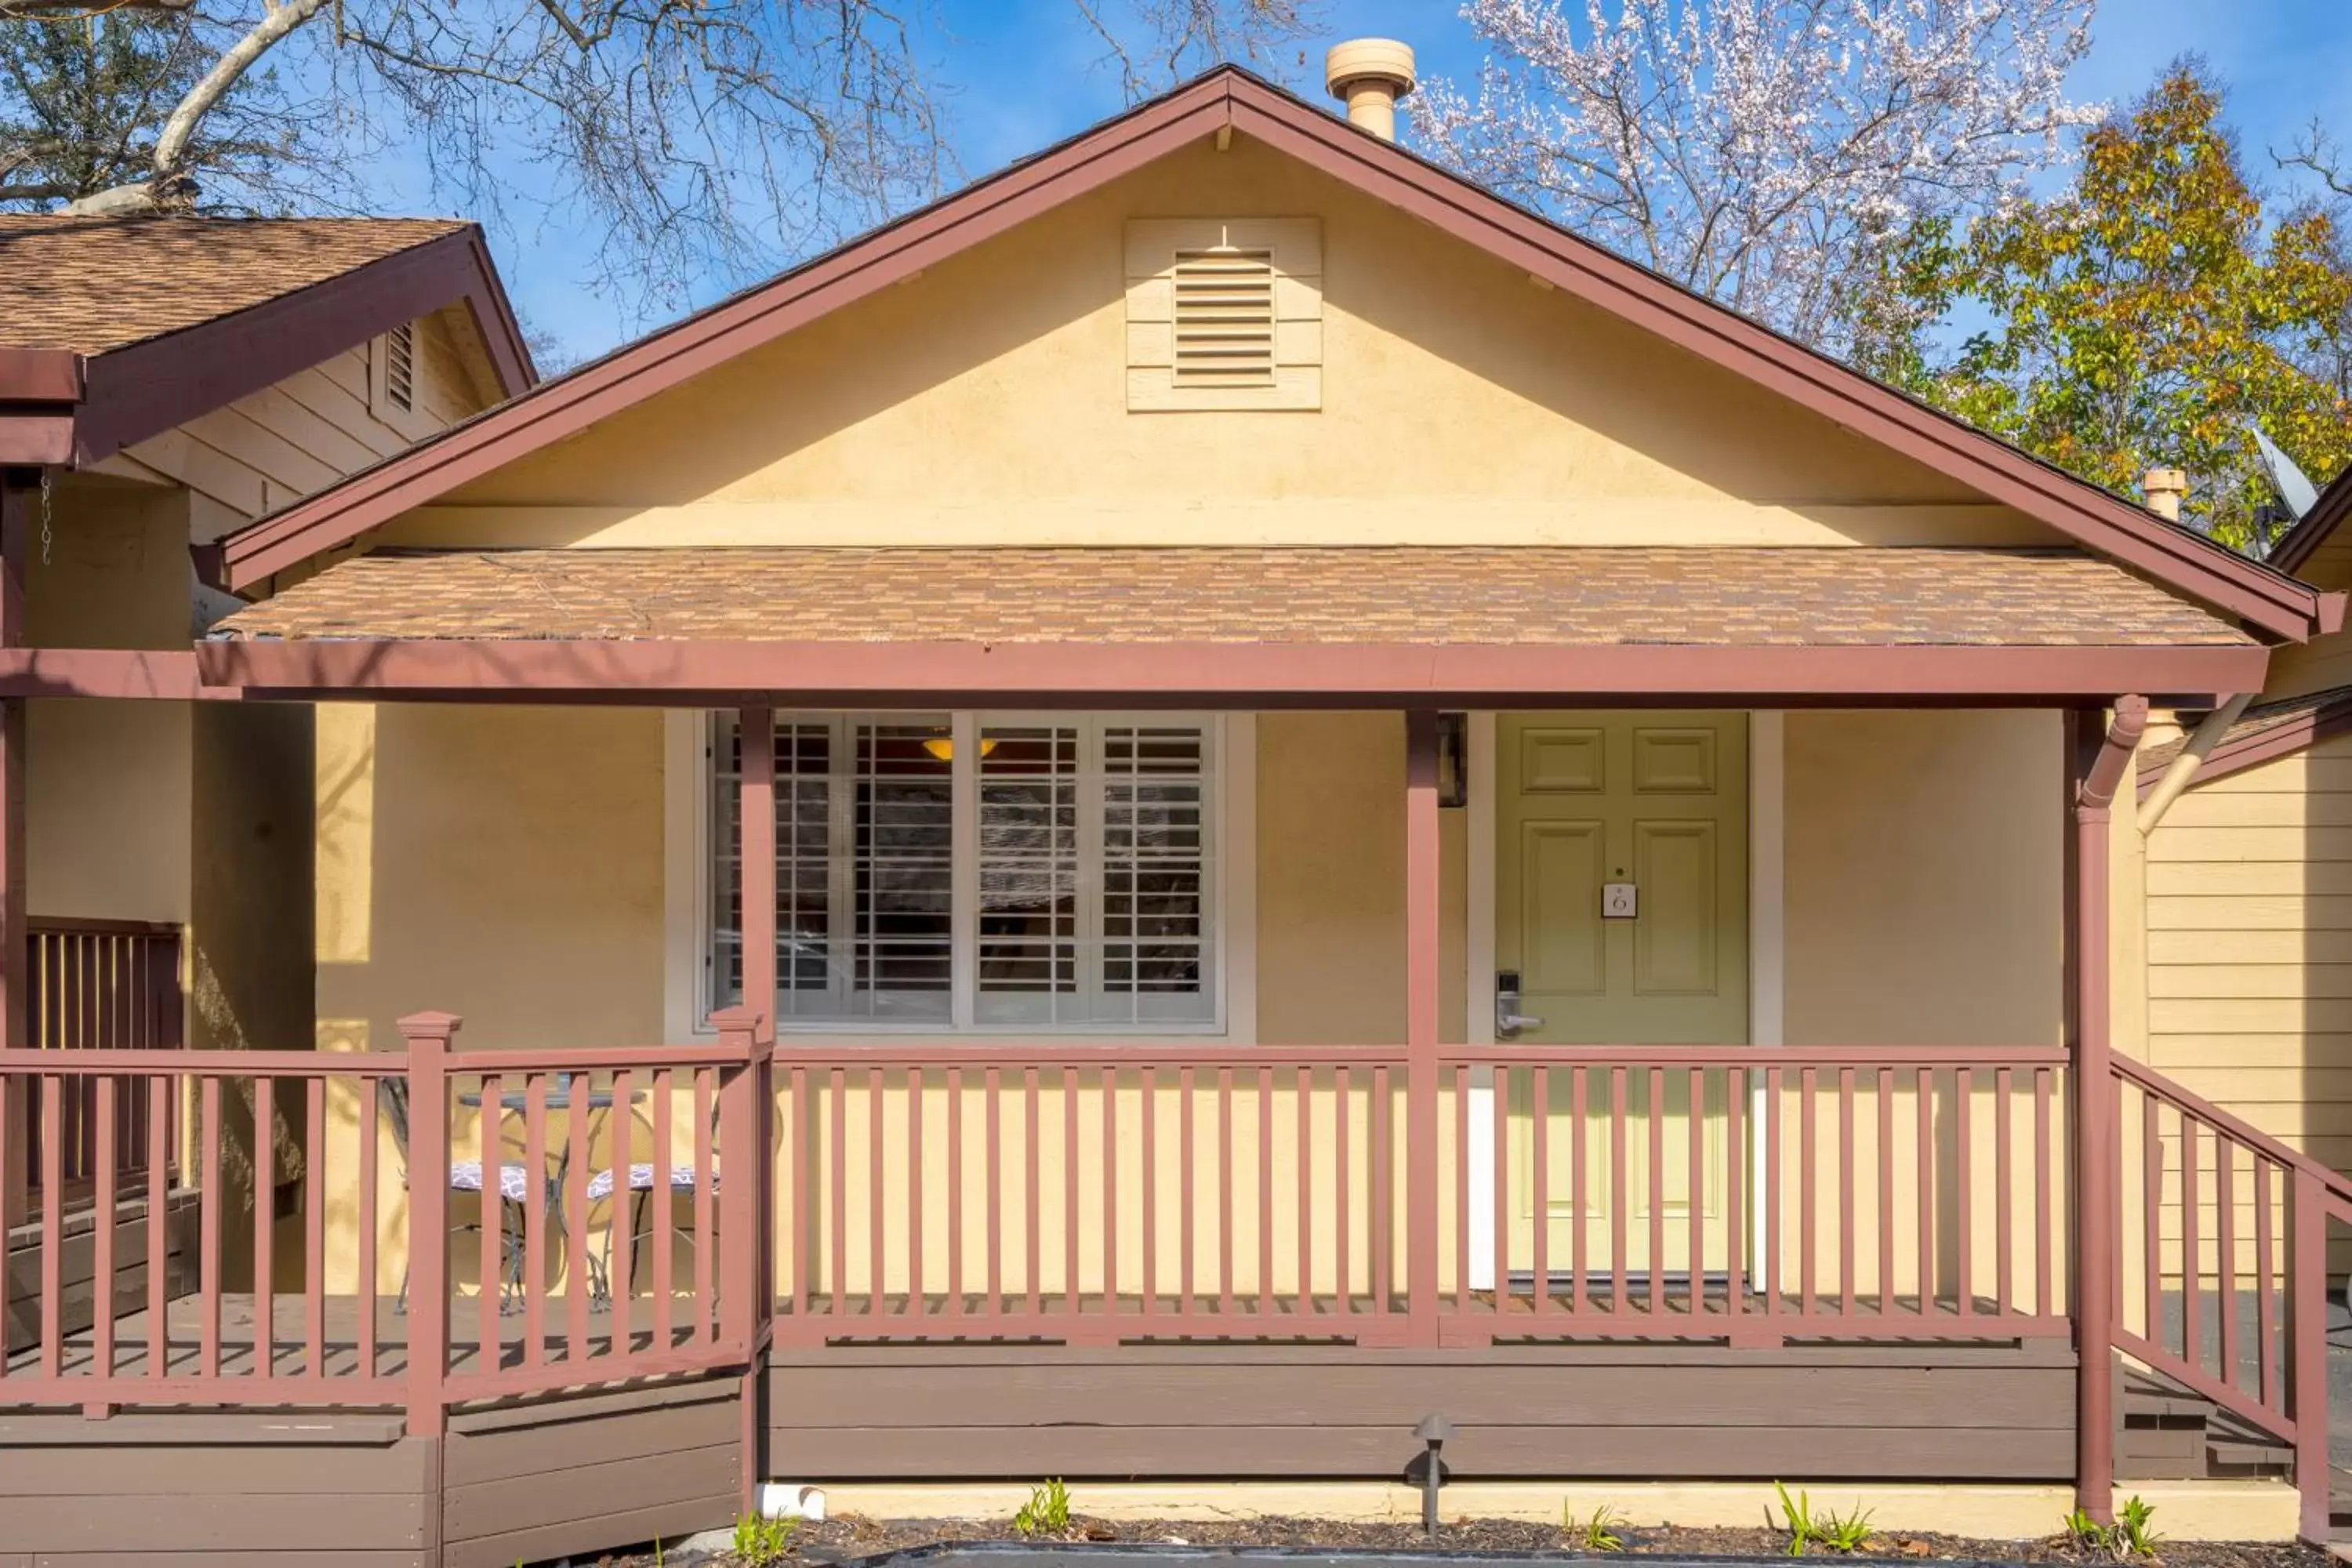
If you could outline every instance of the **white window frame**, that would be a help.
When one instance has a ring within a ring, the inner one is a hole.
[[[917,1024],[890,1020],[782,1020],[779,1039],[842,1038],[874,1044],[936,1040],[944,1036],[1096,1037],[1179,1040],[1212,1037],[1250,1043],[1255,1033],[1255,728],[1253,714],[1099,710],[1050,711],[957,710],[950,716],[960,754],[971,755],[982,725],[1063,722],[1080,717],[1101,725],[1198,723],[1206,733],[1211,787],[1209,889],[1213,1016],[1197,1022],[980,1024],[970,1016],[976,995],[969,970],[977,958],[969,913],[977,904],[976,769],[957,771],[954,890],[959,912],[950,1023]],[[665,713],[665,1016],[669,1038],[708,1038],[713,972],[712,827],[715,713],[676,710]]]

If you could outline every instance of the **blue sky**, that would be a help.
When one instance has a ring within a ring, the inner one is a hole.
[[[2201,53],[2230,87],[2229,107],[2253,170],[2268,177],[2268,146],[2283,147],[2315,115],[2352,142],[2352,0],[2099,0],[2091,53],[2072,79],[2076,98],[2120,103],[2142,91],[2168,60],[2182,53]],[[938,0],[928,52],[946,82],[954,147],[966,174],[977,176],[1117,111],[1121,102],[1117,74],[1100,62],[1103,50],[1069,0]],[[646,323],[631,323],[618,301],[592,294],[563,235],[538,232],[493,236],[497,257],[521,312],[534,329],[558,339],[572,360],[601,353]],[[1329,39],[1372,34],[1402,37],[1415,47],[1424,75],[1473,76],[1480,62],[1479,42],[1444,0],[1331,0],[1325,9]],[[1313,87],[1319,45],[1296,75]],[[696,289],[698,303],[725,291],[719,279]],[[419,190],[417,207],[436,205]]]

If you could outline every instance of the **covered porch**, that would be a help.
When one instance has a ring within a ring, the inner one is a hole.
[[[1723,602],[1750,619],[1717,642],[1423,641],[1412,594],[1381,640],[899,640],[431,637],[423,625],[335,620],[339,581],[443,566],[426,558],[352,561],[233,621],[184,670],[186,700],[319,704],[369,726],[371,968],[401,981],[396,1025],[321,997],[319,1050],[6,1052],[0,1089],[41,1152],[0,1222],[65,1223],[58,1124],[68,1082],[89,1084],[95,1212],[142,1198],[143,1226],[97,1229],[96,1279],[163,1250],[162,1217],[194,1193],[198,1279],[75,1327],[52,1249],[33,1315],[8,1327],[0,1400],[19,1410],[305,1409],[397,1412],[402,1439],[453,1443],[483,1411],[688,1384],[725,1390],[742,1497],[759,1477],[1397,1475],[1427,1415],[1453,1424],[1452,1473],[2070,1480],[2105,1509],[2115,1473],[2116,1344],[2287,1442],[2326,1445],[2315,1326],[2332,1176],[2110,1058],[2105,976],[2108,807],[2148,708],[2237,689],[2262,649],[2197,614],[2095,647],[2050,640],[2077,593],[2132,595],[2123,573],[2067,586],[2052,611],[2011,578],[1976,585],[1977,642],[1824,641],[1822,580],[1748,576]],[[663,738],[653,796],[688,802],[691,927],[709,976],[600,973],[601,946],[531,923],[562,902],[513,885],[494,847],[543,812],[580,861],[677,835],[677,818],[609,816],[600,771],[626,772],[648,734]],[[2199,1297],[2262,1299],[2219,1359],[2161,1343],[2162,1292]],[[384,832],[395,789],[422,790],[468,854]],[[1270,1007],[1269,966],[1286,941],[1301,973],[1366,976]],[[1887,973],[1925,949],[1948,984],[1892,1014]],[[2222,1237],[2189,1271],[2154,1246],[2160,1213]],[[1396,942],[1367,967],[1351,945],[1385,942],[1354,858],[1390,877]],[[128,661],[50,671],[77,696],[126,697]],[[479,624],[454,574],[518,568],[467,557],[417,595]],[[499,987],[479,985],[485,912],[518,931]],[[128,1106],[182,1157],[121,1160]],[[1314,765],[1340,732],[1379,747],[1378,767]],[[1266,737],[1287,730],[1294,794],[1269,790]],[[1602,759],[1622,738],[1664,771],[1619,780]],[[1501,616],[1556,612],[1541,580]],[[604,625],[614,606],[572,600],[567,625]],[[595,567],[566,566],[562,591],[593,599]],[[1360,626],[1380,607],[1363,597],[1326,613]],[[549,735],[616,742],[524,755]]]

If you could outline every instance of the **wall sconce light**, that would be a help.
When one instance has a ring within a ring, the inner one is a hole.
[[[1467,805],[1467,713],[1444,710],[1437,715],[1436,744],[1438,804],[1443,808],[1463,808]]]

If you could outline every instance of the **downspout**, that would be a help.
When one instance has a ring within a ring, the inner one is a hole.
[[[2138,810],[2136,826],[2143,837],[2152,833],[2170,806],[2185,790],[2227,731],[2242,718],[2255,694],[2239,693],[2208,714],[2185,742]]]

